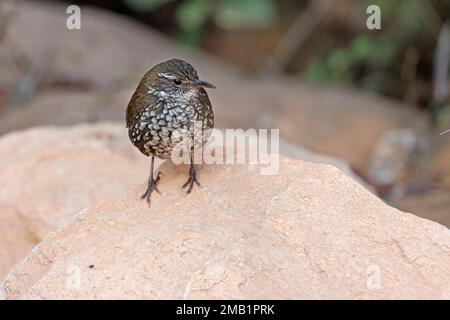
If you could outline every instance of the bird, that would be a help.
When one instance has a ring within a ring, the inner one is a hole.
[[[147,200],[150,206],[152,191],[160,192],[157,186],[161,176],[162,172],[154,176],[154,164],[155,158],[170,159],[172,154],[181,151],[180,143],[189,143],[189,178],[182,188],[188,187],[187,194],[191,193],[194,183],[200,186],[194,162],[194,151],[203,147],[209,137],[214,126],[214,115],[211,103],[205,88],[216,89],[214,85],[206,81],[200,80],[197,72],[192,65],[182,59],[170,59],[154,66],[144,75],[131,98],[126,110],[126,126],[128,130],[128,135],[132,143],[136,147],[146,156],[151,157],[150,170],[146,192],[140,197]],[[201,135],[194,132],[199,123],[201,127]]]

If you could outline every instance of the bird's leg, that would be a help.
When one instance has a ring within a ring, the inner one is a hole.
[[[161,193],[160,192],[157,187],[157,183],[159,182],[161,173],[159,171],[155,180],[153,176],[154,164],[154,157],[152,156],[151,162],[150,175],[148,181],[147,189],[143,195],[142,194],[141,199],[147,198],[146,199],[149,205],[151,200],[151,195],[154,189],[155,190],[159,193]]]
[[[197,176],[194,164],[193,163],[193,157],[191,154],[190,161],[189,176],[188,180],[183,186],[183,188],[189,186],[188,191],[187,189],[187,194],[191,193],[194,183],[196,183],[199,187],[200,185],[200,184],[197,178]]]

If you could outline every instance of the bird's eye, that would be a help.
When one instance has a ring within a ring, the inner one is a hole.
[[[175,85],[181,85],[182,81],[178,79],[175,79],[174,82]]]

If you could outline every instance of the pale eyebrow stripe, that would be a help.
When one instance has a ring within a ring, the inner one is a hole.
[[[171,73],[167,73],[159,72],[158,75],[159,77],[163,77],[164,78],[169,79],[171,80],[176,78],[176,76]]]

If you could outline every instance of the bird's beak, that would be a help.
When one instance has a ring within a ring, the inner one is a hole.
[[[201,80],[196,80],[196,85],[202,87],[206,88],[210,88],[215,89],[216,87],[212,84],[208,82]]]

